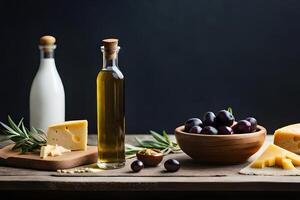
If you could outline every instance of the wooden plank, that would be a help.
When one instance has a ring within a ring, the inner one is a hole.
[[[137,177],[133,178],[129,177],[88,177],[90,178],[82,177],[68,177],[60,178],[48,176],[41,176],[27,177],[21,176],[7,177],[0,177],[0,190],[46,190],[69,191],[300,191],[299,177],[280,178],[276,177],[255,177],[251,176],[245,180],[241,176],[223,177],[191,177],[187,178],[181,177],[172,177],[168,178],[158,177],[154,178],[150,177]]]
[[[253,176],[239,175],[237,172],[220,177],[57,177],[51,176],[51,173],[47,172],[24,169],[10,168],[9,167],[5,169],[8,175],[6,176],[0,176],[0,190],[22,190],[63,191],[146,191],[300,191],[300,178],[291,176]],[[126,140],[129,144],[134,142],[134,136],[127,136]],[[97,140],[95,134],[89,137],[91,145]],[[272,136],[268,136],[267,139],[266,145],[272,141]],[[150,136],[140,135],[138,137],[147,138]],[[215,171],[222,170],[222,166]],[[14,175],[14,174],[19,174],[21,171],[21,175]]]

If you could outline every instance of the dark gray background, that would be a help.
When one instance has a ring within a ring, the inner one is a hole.
[[[96,132],[96,96],[95,81],[102,62],[100,50],[100,41],[105,37],[119,37],[121,48],[119,62],[126,79],[126,112],[127,130],[131,133],[144,133],[151,129],[159,131],[165,129],[172,132],[174,128],[190,117],[202,116],[208,110],[216,111],[231,106],[237,118],[254,116],[272,133],[275,128],[291,123],[299,122],[300,112],[300,58],[299,54],[300,42],[300,1],[292,0],[260,0],[246,1],[224,0],[127,0],[114,1],[96,0],[75,1],[60,0],[27,1],[3,0],[0,4],[0,30],[1,46],[0,61],[1,87],[0,120],[5,121],[9,113],[16,119],[24,116],[28,120],[30,86],[39,64],[38,38],[46,33],[57,37],[56,65],[64,84],[66,96],[66,120],[88,118],[91,132]]]

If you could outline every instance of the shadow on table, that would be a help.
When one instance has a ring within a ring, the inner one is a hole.
[[[70,192],[54,191],[20,191],[16,192],[10,191],[1,191],[1,198],[7,197],[5,198],[6,200],[9,196],[9,200],[19,199],[42,200],[56,200],[60,199],[69,200],[124,200],[143,200],[150,199],[154,200],[158,199],[169,200],[193,200],[218,199],[223,200],[221,199],[236,200],[234,199],[243,200],[276,199],[290,199],[288,198],[298,199],[300,192],[249,192],[245,191],[241,192],[211,192],[207,191],[201,192],[193,192],[189,191],[175,192],[137,192],[133,191],[129,192],[124,191],[120,192],[100,192],[92,191],[78,192],[74,191]]]

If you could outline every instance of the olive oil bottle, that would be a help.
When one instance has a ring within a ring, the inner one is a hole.
[[[105,169],[111,169],[123,167],[125,164],[125,120],[124,97],[124,77],[118,66],[118,53],[120,48],[117,39],[105,39],[101,48],[103,55],[103,67],[97,77],[97,118],[98,140],[98,167]]]

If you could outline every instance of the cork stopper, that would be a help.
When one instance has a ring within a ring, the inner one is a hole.
[[[40,39],[40,45],[54,45],[56,41],[55,37],[48,35],[44,36],[43,35]]]
[[[46,54],[48,54],[43,56],[45,57],[53,57],[53,54],[54,50],[56,47],[55,43],[56,41],[55,37],[48,35],[44,36],[43,35],[40,39],[39,43],[40,43],[39,49]]]
[[[117,54],[118,46],[118,39],[115,39],[111,38],[109,39],[105,39],[101,42],[103,42],[105,57],[107,60],[111,60],[116,58]]]

